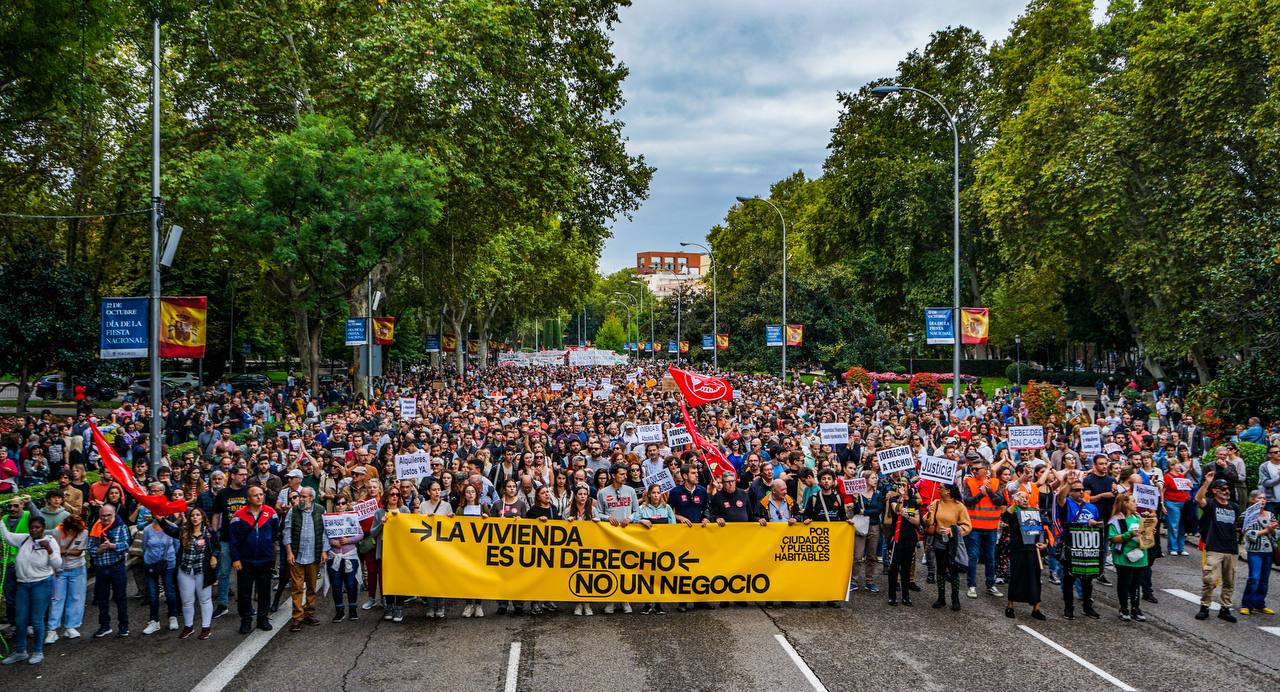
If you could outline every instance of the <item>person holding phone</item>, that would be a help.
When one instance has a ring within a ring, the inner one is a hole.
[[[9,665],[24,661],[34,665],[44,661],[43,649],[45,642],[46,617],[49,609],[53,589],[54,573],[62,567],[60,547],[57,542],[45,534],[45,519],[37,514],[29,518],[27,533],[10,532],[0,520],[0,536],[5,544],[17,550],[14,566],[17,579],[15,597],[16,612],[15,621],[15,652],[2,660],[0,664]],[[32,652],[28,654],[28,626],[32,628],[31,642]]]

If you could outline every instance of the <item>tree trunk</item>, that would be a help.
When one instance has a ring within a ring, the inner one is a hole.
[[[18,392],[16,407],[17,414],[24,414],[28,412],[28,403],[30,396],[29,371],[28,365],[24,362],[20,367],[19,373]]]
[[[490,336],[490,326],[496,310],[496,306],[491,308],[478,329],[478,337],[479,341],[478,348],[478,360],[477,369],[481,371],[487,370],[489,349],[488,344]]]
[[[301,368],[306,374],[308,382],[314,393],[318,393],[318,386],[321,322],[312,318],[302,303],[296,302],[293,308],[293,312],[295,324],[295,343],[301,362]]]
[[[1201,384],[1208,384],[1213,378],[1213,373],[1211,368],[1201,349],[1193,348],[1190,355]]]
[[[469,323],[468,316],[471,306],[469,302],[465,302],[456,308],[446,307],[444,316],[454,333],[456,346],[454,354],[456,374],[460,376],[465,375],[466,342]]]

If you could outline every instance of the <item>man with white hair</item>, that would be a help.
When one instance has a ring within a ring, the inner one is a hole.
[[[328,560],[327,542],[323,522],[323,513],[315,506],[315,492],[313,488],[304,486],[298,492],[299,502],[286,513],[282,535],[290,576],[292,603],[291,633],[299,631],[303,624],[312,626],[320,624],[315,616],[317,595],[316,589],[319,566]]]

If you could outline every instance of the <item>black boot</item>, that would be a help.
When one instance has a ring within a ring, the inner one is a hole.
[[[961,609],[960,600],[960,594],[958,585],[951,588],[951,599],[952,603],[951,608],[954,611],[958,611]]]
[[[945,585],[940,580],[938,583],[938,593],[937,598],[931,606],[935,609],[939,609],[946,606],[945,589]]]
[[[348,612],[347,619],[353,621],[358,620],[358,607],[355,605],[350,605],[348,608]]]

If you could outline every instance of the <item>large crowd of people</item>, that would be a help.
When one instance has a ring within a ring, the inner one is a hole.
[[[224,384],[177,394],[161,407],[166,443],[159,466],[149,464],[148,433],[152,412],[145,404],[123,404],[96,424],[148,494],[187,502],[188,511],[158,517],[103,468],[90,434],[90,414],[28,417],[9,432],[3,463],[15,469],[0,530],[5,552],[0,569],[12,652],[2,663],[40,663],[51,644],[79,637],[90,603],[98,616],[92,638],[129,637],[141,619],[131,611],[130,590],[146,596],[144,636],[172,629],[180,639],[212,637],[217,619],[234,610],[241,635],[272,628],[271,613],[289,607],[291,632],[318,625],[317,601],[332,598],[335,623],[373,616],[400,623],[412,614],[427,618],[543,615],[571,605],[573,615],[594,615],[592,603],[491,602],[391,594],[382,587],[382,526],[397,513],[517,519],[656,523],[850,521],[857,533],[850,589],[884,594],[888,606],[912,606],[914,593],[937,594],[932,607],[959,610],[968,599],[1001,598],[1008,618],[1020,603],[1044,620],[1042,584],[1061,590],[1061,617],[1102,618],[1095,595],[1099,587],[1115,588],[1120,620],[1144,621],[1143,604],[1157,602],[1158,560],[1188,555],[1187,536],[1197,536],[1203,559],[1202,619],[1216,598],[1222,620],[1265,613],[1280,502],[1280,432],[1254,421],[1239,434],[1269,446],[1256,488],[1247,486],[1244,463],[1232,441],[1215,448],[1213,462],[1200,464],[1204,436],[1161,397],[1093,406],[1064,391],[1061,414],[1043,423],[1045,449],[1011,449],[1009,428],[1029,422],[1018,388],[989,395],[972,385],[955,400],[914,395],[888,384],[865,389],[838,382],[784,384],[767,375],[728,375],[736,395],[690,410],[701,434],[720,448],[732,469],[716,474],[702,449],[639,441],[639,425],[682,423],[679,393],[664,385],[661,369],[634,365],[580,368],[495,367],[456,378],[426,368],[380,381],[371,400],[332,386],[317,392],[295,377],[267,392],[236,392]],[[954,483],[925,479],[915,469],[881,474],[877,451],[906,445],[918,461],[937,456],[956,462]],[[353,512],[357,505],[374,508],[353,532],[331,539],[322,521],[324,513]],[[428,451],[432,470],[419,480],[397,479],[395,455]],[[1098,532],[1100,564],[1089,566],[1072,544],[1087,528]],[[823,445],[820,423],[848,423],[848,443]],[[644,480],[665,467],[678,485],[666,494]],[[1080,432],[1098,427],[1103,452],[1085,454]],[[20,489],[43,480],[58,484],[36,504]],[[1242,555],[1249,565],[1238,609],[1236,563]],[[401,418],[399,401],[416,398],[416,415]],[[603,613],[632,613],[632,604],[606,604]],[[1156,509],[1138,506],[1150,488],[1155,490]],[[664,615],[664,604],[650,602],[641,612]]]

